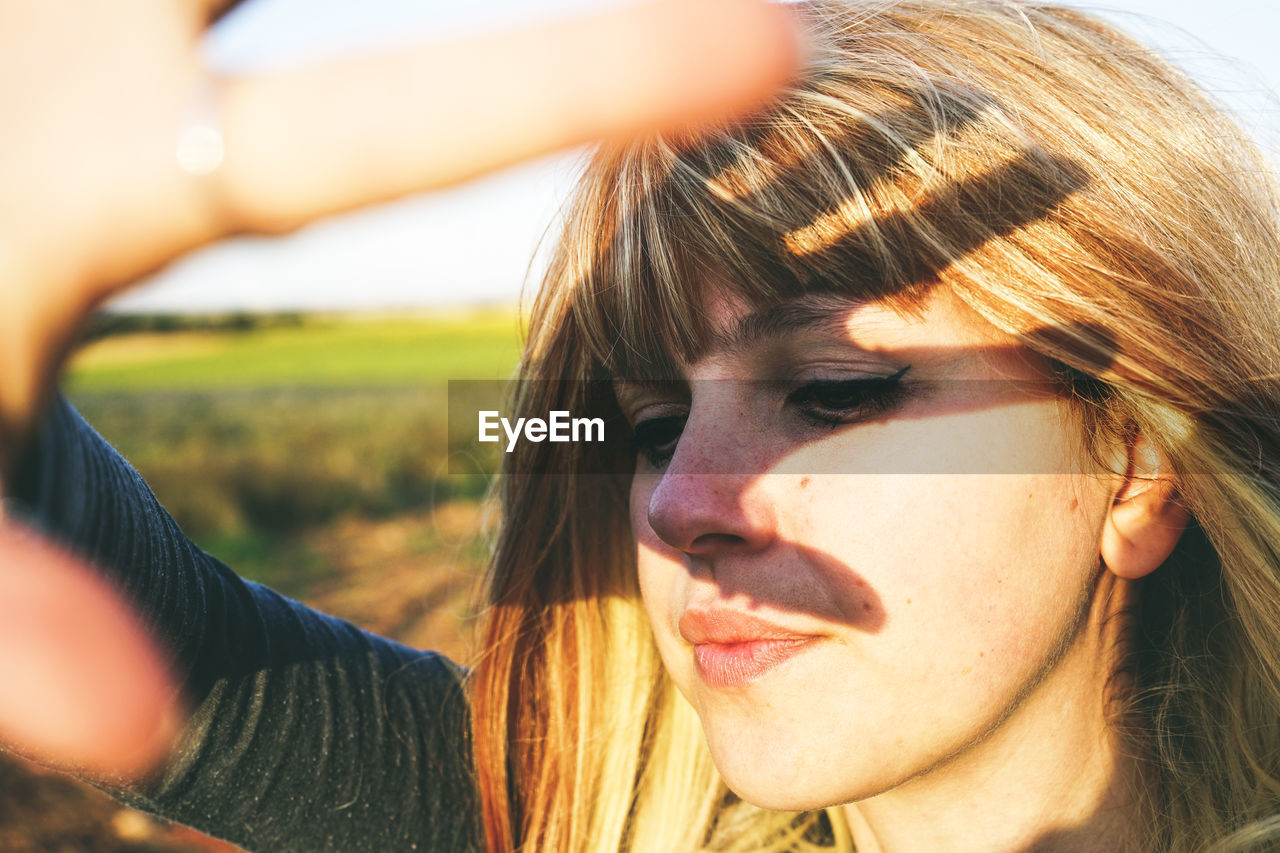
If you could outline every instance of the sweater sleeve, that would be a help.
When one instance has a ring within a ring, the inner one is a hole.
[[[116,583],[175,661],[193,713],[176,754],[161,773],[136,790],[112,792],[128,803],[255,851],[470,850],[479,847],[478,803],[471,766],[467,714],[458,667],[439,655],[413,650],[316,611],[240,577],[188,541],[137,473],[61,398],[44,419],[13,480],[10,495],[30,523],[89,560]]]

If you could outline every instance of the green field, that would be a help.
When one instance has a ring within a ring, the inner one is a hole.
[[[342,519],[387,519],[456,499],[475,500],[485,493],[492,472],[483,466],[467,475],[448,474],[447,380],[509,378],[519,355],[519,317],[512,309],[410,317],[301,317],[286,323],[244,321],[222,329],[199,328],[111,335],[84,347],[71,362],[63,388],[88,420],[138,469],[183,528],[204,547],[245,574],[299,594],[330,573],[325,557],[311,549],[312,534]]]
[[[518,314],[509,308],[412,316],[304,316],[289,324],[209,331],[197,329],[115,335],[84,346],[72,361],[65,384],[73,392],[165,390],[190,392],[227,389],[298,388],[367,388],[373,386],[404,386],[455,379],[497,379],[509,377],[519,355],[521,324]]]

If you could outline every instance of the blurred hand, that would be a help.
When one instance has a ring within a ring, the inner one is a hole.
[[[37,760],[104,780],[120,780],[140,776],[165,755],[182,722],[179,696],[162,659],[108,584],[81,563],[12,524],[0,526],[0,741]]]
[[[71,6],[47,0],[0,0],[0,110],[8,129],[0,140],[0,365],[0,416],[12,426],[28,419],[74,325],[100,300],[192,248],[240,231],[286,231],[323,215],[457,181],[506,164],[589,139],[742,111],[756,104],[791,72],[797,50],[785,10],[753,0],[664,0],[575,21],[479,39],[261,76],[215,80],[200,65],[197,48],[202,31],[226,0],[120,0]],[[176,138],[203,102],[219,105],[227,158],[211,176],[191,176],[176,165]]]
[[[592,139],[725,117],[757,106],[793,70],[798,47],[785,10],[754,0],[665,0],[584,19],[443,46],[385,54],[263,76],[216,80],[200,65],[200,35],[226,0],[126,0],[72,4],[47,0],[0,0],[0,173],[0,428],[0,459],[35,415],[77,324],[104,298],[195,247],[238,232],[280,232],[334,212],[461,180],[512,162]],[[159,663],[108,589],[92,580],[88,570],[11,526],[0,530],[0,737],[51,764],[93,766],[95,772],[137,772],[162,753],[175,708]],[[226,158],[212,175],[191,176],[176,164],[177,138],[204,100],[218,105]]]

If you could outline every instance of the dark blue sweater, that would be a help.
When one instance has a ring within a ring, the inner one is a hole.
[[[25,519],[98,566],[117,583],[176,661],[193,714],[178,751],[161,774],[136,790],[112,792],[130,804],[255,851],[465,851],[479,848],[479,810],[470,760],[467,716],[457,666],[437,655],[418,651],[363,631],[239,577],[188,540],[136,472],[61,399],[43,421],[11,481],[10,496]]]

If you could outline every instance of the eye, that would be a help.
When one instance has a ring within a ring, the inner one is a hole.
[[[686,417],[673,415],[640,420],[633,428],[633,434],[629,442],[630,451],[634,454],[643,456],[652,467],[659,468],[666,464],[672,457],[686,421]]]
[[[902,380],[909,370],[909,365],[892,375],[884,377],[861,377],[854,379],[817,380],[803,384],[788,395],[787,403],[813,424],[830,427],[851,423],[890,411],[904,399],[907,389]]]

